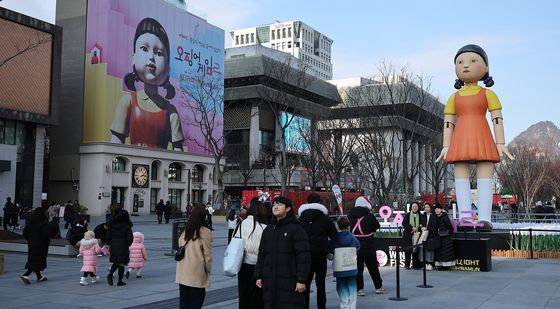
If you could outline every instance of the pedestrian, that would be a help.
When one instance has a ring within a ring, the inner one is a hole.
[[[163,215],[165,207],[163,200],[164,199],[160,199],[160,201],[156,204],[155,208],[157,216],[158,224],[160,224],[162,223]]]
[[[433,270],[434,256],[434,243],[438,240],[435,239],[438,225],[437,221],[437,217],[432,213],[432,205],[429,203],[424,203],[424,214],[420,218],[421,230],[429,232],[423,246],[419,253],[419,257],[420,261],[426,264],[426,270]]]
[[[257,287],[262,288],[263,300],[266,309],[281,309],[285,308],[296,309],[305,308],[305,293],[307,280],[310,269],[311,255],[307,235],[294,215],[291,201],[285,197],[279,196],[274,198],[272,211],[274,215],[274,221],[264,229],[261,240],[255,272]]]
[[[126,210],[120,209],[108,223],[108,230],[107,237],[110,248],[110,260],[111,264],[110,272],[107,276],[107,281],[109,285],[113,286],[113,275],[118,269],[118,281],[117,286],[123,286],[127,284],[122,281],[124,274],[124,267],[129,263],[129,246],[133,243],[132,225],[129,214]]]
[[[47,260],[48,250],[50,243],[50,236],[48,232],[47,220],[47,216],[41,207],[37,207],[28,218],[25,227],[23,231],[23,235],[27,242],[28,249],[27,252],[27,260],[25,267],[27,270],[20,278],[26,285],[31,283],[29,276],[32,272],[36,274],[37,280],[39,282],[46,281],[48,278],[40,273],[47,268]]]
[[[435,250],[435,265],[437,269],[441,269],[446,270],[455,265],[455,261],[454,248],[452,237],[453,233],[453,228],[447,212],[445,212],[440,204],[437,202],[434,208],[435,214],[437,218],[437,228],[436,237],[439,237],[441,243],[441,247]]]
[[[267,221],[266,210],[262,202],[256,197],[250,201],[246,219],[241,221],[234,233],[234,237],[241,237],[244,241],[244,252],[243,261],[238,276],[238,287],[239,309],[249,308],[254,309],[264,308],[262,297],[262,290],[256,286],[256,279],[254,276],[254,272],[257,261],[262,234],[267,225]]]
[[[179,285],[180,293],[180,309],[200,309],[204,303],[205,295],[205,289],[210,287],[210,274],[212,267],[212,234],[207,225],[207,212],[204,206],[196,206],[193,208],[190,218],[187,223],[185,229],[179,238],[179,247],[185,246],[185,253],[183,258],[177,263],[176,272],[176,281]]]
[[[410,212],[405,215],[402,225],[404,229],[402,239],[402,246],[407,247],[415,245],[419,237],[420,231],[420,211],[419,213],[420,206],[418,202],[415,201],[410,204]],[[405,269],[411,269],[409,268],[419,269],[418,248],[411,248],[403,250],[405,253]]]
[[[129,250],[130,254],[128,266],[128,270],[126,271],[125,276],[128,279],[132,270],[136,270],[136,278],[142,278],[141,272],[147,259],[147,253],[144,244],[143,245],[144,239],[144,235],[140,232],[133,232],[133,243],[130,245]]]
[[[4,206],[3,211],[4,216],[3,219],[3,226],[4,230],[8,230],[8,226],[12,232],[15,228],[15,224],[13,222],[14,213],[17,217],[17,210],[16,205],[12,203],[11,198],[12,197],[7,197],[7,200]]]
[[[66,238],[70,244],[78,249],[80,248],[80,242],[83,237],[85,232],[87,232],[87,221],[85,220],[76,220],[70,225],[70,229],[67,231]]]
[[[100,247],[93,231],[88,231],[84,233],[83,238],[80,243],[79,253],[83,260],[83,265],[80,271],[83,273],[80,281],[80,285],[87,286],[88,284],[86,280],[89,275],[91,278],[90,284],[96,283],[99,279],[99,276],[96,275],[97,271],[98,259],[98,254],[102,253],[102,248]]]
[[[211,231],[215,230],[213,228],[212,216],[214,212],[214,208],[212,206],[210,202],[208,202],[205,207],[206,207],[207,215],[207,224]]]
[[[100,246],[103,246],[108,244],[108,240],[107,236],[108,230],[108,226],[107,221],[96,226],[93,231],[94,232],[96,237],[99,241],[100,242]]]
[[[317,299],[316,308],[322,309],[326,308],[326,302],[325,281],[327,270],[327,259],[329,239],[334,238],[337,233],[336,227],[328,216],[328,209],[321,203],[321,199],[318,194],[312,193],[307,198],[307,203],[300,206],[298,210],[299,221],[304,230],[306,231],[309,243],[311,256],[311,268],[306,283],[306,289],[305,293],[306,303],[306,308],[309,308],[309,303],[311,284],[315,276],[315,282],[317,294]]]
[[[329,251],[333,256],[334,261],[333,265],[333,275],[336,279],[336,286],[340,301],[340,309],[355,309],[357,301],[357,287],[356,283],[357,267],[357,251],[360,247],[360,242],[354,237],[350,231],[350,221],[345,217],[341,217],[336,221],[340,231],[335,236],[329,243]],[[345,250],[342,254],[338,255],[336,253],[336,249]],[[341,265],[341,269],[336,269],[337,265]],[[344,261],[337,261],[340,259]]]
[[[382,279],[378,268],[378,264],[376,256],[376,249],[374,237],[374,232],[380,228],[380,224],[374,215],[371,213],[372,207],[368,200],[364,197],[358,197],[355,202],[355,207],[349,211],[348,218],[351,224],[351,232],[360,241],[360,248],[357,253],[357,266],[358,270],[357,277],[357,296],[365,296],[364,287],[364,281],[363,277],[364,265],[366,266],[374,284],[376,294],[383,294],[385,290],[383,286]]]
[[[236,228],[238,223],[238,218],[240,214],[240,207],[239,203],[233,202],[227,214],[226,219],[228,227],[228,245],[231,240],[233,232]]]
[[[165,223],[168,224],[170,219],[170,215],[172,210],[172,206],[170,202],[171,201],[167,201],[165,205],[163,210],[164,212]]]
[[[186,217],[189,218],[192,211],[193,207],[192,203],[188,202],[190,203],[187,203],[186,208]]]
[[[69,201],[65,204],[64,216],[63,217],[65,221],[65,225],[64,228],[67,229],[71,225],[75,218],[75,212],[73,208],[73,204],[72,204],[71,200],[67,200]]]

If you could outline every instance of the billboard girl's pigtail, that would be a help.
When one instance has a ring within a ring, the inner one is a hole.
[[[136,73],[136,71],[134,67],[133,68],[133,72],[126,74],[124,78],[124,82],[127,88],[132,91],[136,91],[135,82],[139,81],[139,79]]]
[[[165,98],[169,100],[170,100],[174,97],[176,93],[175,89],[169,80],[169,75],[166,80],[162,85],[162,87],[164,87],[167,92]]]

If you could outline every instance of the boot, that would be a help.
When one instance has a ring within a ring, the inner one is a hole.
[[[96,283],[99,279],[99,276],[95,276],[91,278],[91,284],[92,284]]]
[[[85,286],[89,285],[88,284],[86,281],[86,278],[85,277],[81,277],[80,281],[80,285]]]

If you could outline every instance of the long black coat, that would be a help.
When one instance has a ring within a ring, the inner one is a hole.
[[[262,279],[263,300],[265,304],[265,308],[276,308],[281,309],[288,308],[292,309],[305,307],[305,293],[301,293],[295,292],[296,283],[306,283],[310,268],[310,248],[306,232],[299,224],[295,216],[290,212],[287,217],[266,227],[263,233],[260,244],[258,257],[254,274],[257,279]]]
[[[28,251],[27,262],[25,266],[26,269],[41,271],[47,268],[47,260],[48,250],[50,243],[50,230],[48,226],[47,215],[39,208],[37,208],[28,219],[25,227],[23,233],[24,238],[27,240],[28,246]]]
[[[117,264],[127,264],[129,261],[129,246],[133,243],[132,225],[128,213],[124,210],[116,214],[114,218],[108,222],[107,240],[110,247],[110,262]]]
[[[453,229],[449,218],[446,213],[442,213],[438,218],[437,223],[437,234],[442,233],[444,234],[446,230],[449,232],[449,236],[440,236],[441,243],[441,247],[435,250],[435,260],[441,262],[449,262],[455,260],[454,248],[453,241],[451,237],[453,233]]]
[[[311,204],[304,204],[299,208],[298,213],[300,213],[299,221],[306,232],[309,240],[311,256],[314,258],[326,258],[328,251],[328,240],[334,238],[337,232],[336,228],[330,218],[326,215],[327,211],[326,207],[320,204],[313,203]]]
[[[437,221],[437,217],[434,213],[430,214],[430,220],[427,224],[427,215],[423,213],[420,217],[420,223],[422,226],[427,228],[429,232],[428,236],[428,240],[436,236],[438,224]]]
[[[402,246],[411,246],[412,244],[413,237],[412,228],[413,228],[411,224],[410,223],[410,218],[411,214],[410,212],[405,215],[403,222],[403,227],[404,229],[402,239],[403,239],[402,244]],[[420,225],[420,213],[418,213],[418,222]],[[412,248],[408,250],[404,250],[404,252],[412,252]]]
[[[361,222],[361,227],[364,235],[368,234],[373,233],[380,228],[380,224],[369,208],[363,207],[354,207],[349,212],[348,216],[351,226],[350,230],[353,231],[356,225],[359,218],[364,217]],[[356,237],[360,242],[360,248],[357,252],[357,255],[361,257],[372,256],[376,256],[376,248],[374,239],[374,235],[367,237]],[[358,229],[356,229],[354,235],[359,234]]]

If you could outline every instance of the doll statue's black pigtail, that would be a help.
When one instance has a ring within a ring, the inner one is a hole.
[[[454,88],[457,89],[461,89],[465,84],[462,80],[458,79],[455,80]]]
[[[168,76],[165,82],[164,82],[162,86],[164,87],[167,92],[165,97],[166,99],[170,100],[174,97],[176,93],[175,89],[169,80],[169,78]]]
[[[135,71],[135,69],[133,69],[133,72],[126,74],[124,78],[124,82],[127,88],[132,91],[136,91],[135,84],[135,82],[139,81],[139,79]]]
[[[494,85],[494,81],[491,75],[490,77],[487,72],[486,76],[483,81],[486,87],[492,87]]]

